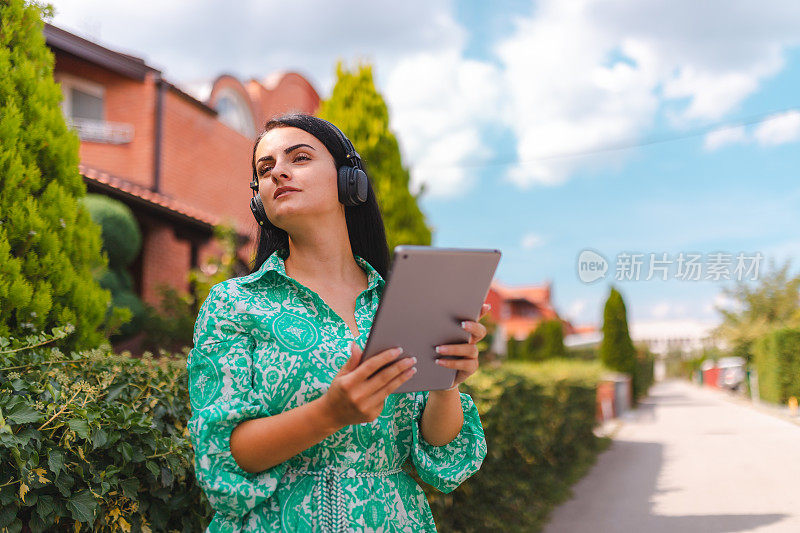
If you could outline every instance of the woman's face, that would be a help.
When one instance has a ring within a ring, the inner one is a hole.
[[[255,156],[260,196],[269,220],[275,225],[287,231],[295,218],[311,214],[315,216],[328,212],[343,211],[343,205],[338,201],[337,170],[333,157],[322,142],[311,134],[301,129],[292,127],[278,127],[267,132],[262,138],[256,148]],[[280,187],[292,187],[299,191],[283,193],[276,198],[275,193]]]

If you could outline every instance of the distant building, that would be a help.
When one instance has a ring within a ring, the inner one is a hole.
[[[143,59],[110,49],[45,22],[44,36],[55,57],[54,78],[62,87],[64,116],[81,139],[79,168],[89,191],[121,200],[131,208],[143,233],[143,247],[131,270],[135,293],[150,305],[159,302],[158,285],[164,284],[186,292],[188,272],[222,251],[212,239],[213,227],[223,221],[233,225],[240,239],[238,274],[246,273],[255,248],[257,225],[249,210],[252,150],[255,138],[268,118],[287,111],[316,112],[321,101],[315,89],[304,77],[292,72],[274,73],[261,80],[242,81],[226,73],[182,88],[164,78],[161,71],[146,64]]]
[[[499,354],[505,354],[508,339],[512,337],[518,340],[523,340],[535,329],[541,321],[551,319],[560,319],[564,327],[564,336],[574,333],[574,328],[569,321],[561,319],[552,304],[552,282],[547,282],[541,285],[509,286],[496,282],[491,285],[485,301],[491,305],[490,317],[497,325],[492,351]]]
[[[633,343],[645,344],[653,354],[665,355],[670,352],[678,352],[685,355],[718,345],[712,337],[711,332],[718,323],[685,319],[677,320],[634,321],[628,326]]]
[[[587,324],[588,325],[573,326],[573,333],[564,336],[564,343],[566,347],[575,349],[580,348],[590,348],[599,346],[603,336],[600,326]]]

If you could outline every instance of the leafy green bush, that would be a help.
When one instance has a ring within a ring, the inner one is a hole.
[[[193,475],[194,455],[185,425],[190,413],[185,352],[171,358],[162,350],[158,359],[148,352],[140,359],[109,353],[108,347],[68,355],[44,345],[71,332],[72,328],[55,329],[52,336],[32,335],[19,342],[0,337],[0,529],[18,533],[25,524],[33,531],[203,531],[214,513]],[[462,387],[472,395],[481,414],[489,451],[481,470],[453,492],[445,495],[422,482],[408,460],[407,469],[428,494],[437,522],[443,531],[538,531],[552,507],[568,497],[571,485],[587,470],[605,441],[594,436],[595,388],[603,369],[599,363],[555,359],[540,363],[507,363],[494,368],[485,366]]]
[[[654,365],[655,359],[653,355],[645,345],[636,349],[636,357],[634,370],[632,378],[632,385],[634,400],[637,401],[646,396],[654,380]]]
[[[75,334],[64,340],[63,350],[93,348],[105,339],[105,318],[111,295],[93,279],[93,274],[106,266],[108,259],[102,252],[100,228],[79,201],[86,193],[86,186],[78,170],[80,141],[77,134],[67,127],[60,105],[63,95],[53,76],[55,58],[43,35],[43,12],[52,14],[52,5],[21,0],[0,1],[0,153],[0,336],[20,336],[66,324],[75,324]],[[111,320],[115,321],[122,316],[112,310]]]
[[[762,399],[777,403],[785,403],[790,396],[800,397],[800,330],[792,328],[780,328],[757,338],[753,347],[754,362],[758,375],[758,383],[759,393]]]
[[[34,335],[19,343],[0,337],[0,530],[19,532],[24,523],[33,531],[200,531],[214,515],[193,477],[193,453],[185,426],[190,413],[185,357],[153,359],[147,352],[141,360],[109,353],[107,347],[66,355],[56,348],[43,347],[51,339],[65,337],[73,328],[53,329],[53,336]]]
[[[456,490],[448,494],[440,493],[421,481],[413,470],[409,472],[420,484],[428,496],[437,524],[442,531],[480,532],[485,531],[539,531],[552,508],[569,497],[571,485],[585,473],[609,441],[595,436],[596,387],[604,368],[597,362],[552,359],[542,363],[508,362],[496,368],[483,368],[462,385],[462,390],[472,396],[480,413],[487,441],[488,453],[480,470],[468,479]]]
[[[565,357],[572,359],[587,361],[591,361],[598,360],[599,356],[597,346],[583,346],[579,347],[575,347],[567,348]]]
[[[145,306],[139,297],[134,293],[133,280],[127,269],[139,253],[142,241],[140,229],[131,209],[122,202],[99,194],[88,194],[80,201],[89,210],[92,220],[102,227],[103,250],[109,258],[108,267],[98,278],[101,287],[110,291],[112,295],[112,304],[114,308],[126,309],[131,317],[110,338],[111,343],[127,339],[141,331],[145,321]],[[108,308],[106,315],[107,322],[111,322],[113,308]]]
[[[184,347],[191,348],[193,340],[193,331],[197,314],[192,307],[192,296],[162,283],[158,289],[161,296],[160,306],[156,307],[145,303],[146,310],[143,329],[145,333],[142,340],[141,349],[153,352],[163,349],[167,351],[182,351]]]
[[[563,340],[563,324],[559,319],[541,320],[534,329],[523,341],[515,341],[512,336],[508,342],[507,359],[521,361],[542,361],[553,358],[559,358],[567,355]]]
[[[93,221],[102,227],[103,250],[107,253],[109,261],[108,266],[110,270],[123,270],[134,261],[139,252],[142,242],[142,235],[137,222],[130,208],[120,201],[101,194],[90,193],[81,199],[81,203],[88,209]]]
[[[600,358],[604,365],[612,370],[625,373],[632,376],[634,372],[636,363],[635,349],[629,334],[626,307],[622,295],[612,286],[604,308],[603,337],[599,349]]]

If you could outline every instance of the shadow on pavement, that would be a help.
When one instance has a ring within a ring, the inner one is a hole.
[[[788,516],[783,514],[741,514],[668,516],[656,514],[653,508],[654,496],[671,491],[657,486],[659,476],[663,463],[663,445],[658,443],[615,440],[607,451],[603,453],[589,475],[575,486],[575,498],[555,510],[544,532],[549,533],[589,532],[594,533],[644,532],[651,533],[731,533],[748,531],[778,522]]]

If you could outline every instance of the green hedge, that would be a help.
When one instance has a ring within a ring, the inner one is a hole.
[[[169,531],[196,532],[214,516],[194,478],[192,450],[185,425],[190,413],[185,358],[136,359],[112,354],[103,349],[67,355],[44,347],[45,336],[29,337],[25,344],[40,345],[26,350],[0,337],[0,531],[19,532],[24,522],[34,531]],[[58,339],[71,330],[54,330]]]
[[[514,531],[535,532],[541,529],[553,507],[571,496],[570,486],[582,476],[594,462],[596,456],[610,441],[595,436],[596,387],[603,370],[599,362],[555,359],[538,363],[506,363],[498,368],[484,368],[462,385],[462,390],[472,396],[480,413],[487,441],[487,455],[480,470],[450,494],[442,494],[421,481],[415,472],[410,472],[424,489],[430,502],[437,524],[441,531],[481,532],[486,531]]]
[[[185,354],[155,359],[146,353],[141,360],[111,353],[106,348],[67,355],[45,346],[51,337],[31,336],[19,344],[0,337],[0,531],[19,532],[25,523],[34,531],[202,531],[214,514],[193,476],[193,452],[185,426],[190,414]],[[568,497],[571,484],[586,471],[604,442],[594,437],[595,387],[601,371],[599,363],[552,359],[541,363],[508,363],[498,368],[482,368],[462,389],[472,395],[481,414],[489,452],[480,471],[451,493],[442,494],[420,480],[412,466],[408,470],[427,493],[441,531],[539,530],[552,506]],[[70,329],[54,330],[57,339],[69,334]]]
[[[654,381],[654,364],[655,360],[654,355],[645,347],[637,349],[634,371],[632,377],[632,386],[635,402],[648,395],[647,394]]]
[[[791,328],[781,328],[759,337],[755,342],[753,348],[754,363],[758,374],[758,385],[760,397],[767,401],[784,404],[791,396],[800,397],[800,330]]]

